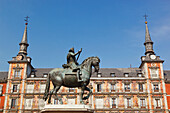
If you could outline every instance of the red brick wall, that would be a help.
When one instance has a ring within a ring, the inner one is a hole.
[[[4,95],[6,91],[6,83],[0,83],[0,85],[3,85],[2,91],[2,95],[0,97],[0,109],[3,109],[4,105],[5,95]],[[1,113],[1,112],[0,111],[0,113]]]
[[[170,95],[170,84],[165,84],[166,88],[166,91],[167,95]],[[170,109],[170,96],[167,96],[167,99],[168,109]]]

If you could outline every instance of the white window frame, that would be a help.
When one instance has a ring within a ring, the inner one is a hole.
[[[18,69],[20,71],[16,71],[18,70],[16,69],[13,69],[13,74],[14,72],[13,78],[18,78],[16,77],[20,78],[21,77],[22,69]]]
[[[34,93],[34,88],[34,84],[27,84],[26,91],[26,93]],[[29,85],[33,85],[31,88],[33,89],[29,89],[28,87]]]
[[[111,93],[114,86],[114,91],[116,91],[116,84],[110,84],[110,91]]]
[[[159,93],[160,91],[160,83],[153,83],[152,86],[152,91],[155,93]],[[158,85],[158,92],[155,92],[154,87],[154,85]]]
[[[41,82],[40,86],[40,90],[39,88],[40,92],[41,93],[45,93],[45,92],[46,84],[42,84]],[[43,87],[44,85],[45,87]]]
[[[25,105],[27,105],[27,100],[31,100],[30,103],[31,101],[30,105],[31,106],[26,108],[26,106],[23,108],[28,109],[32,109],[33,105],[32,107],[33,103],[33,99],[31,98],[25,98]]]
[[[124,91],[126,92],[125,88],[126,90],[125,86],[128,85],[129,85],[129,92],[131,92],[131,84],[124,84]]]
[[[15,109],[17,108],[18,100],[17,98],[11,98],[10,101],[10,107],[9,105],[10,109]],[[12,108],[12,99],[15,99],[16,100],[15,105],[15,106],[16,107]]]
[[[153,98],[154,100],[154,108],[157,109],[156,107],[159,107],[159,106],[157,106],[157,104],[156,100],[160,100],[160,101],[159,105],[160,103],[160,109],[162,109],[162,98]]]
[[[157,68],[150,68],[150,72],[151,78],[159,78],[159,69]],[[154,73],[154,71],[155,71],[155,72]],[[156,76],[155,77],[155,75],[156,75]]]
[[[96,109],[103,109],[104,107],[104,99],[103,98],[95,98],[95,105]],[[102,103],[97,102],[97,99],[99,102],[99,99],[101,99]],[[99,104],[103,104],[100,106],[97,104]],[[98,107],[96,106],[98,105]]]
[[[19,93],[20,89],[20,84],[12,84],[11,93]],[[17,92],[13,92],[14,85],[17,85]]]
[[[3,85],[0,85],[0,95],[2,95],[3,91]]]
[[[112,103],[113,103],[113,99],[115,99],[115,101],[116,107],[114,108],[118,108],[118,98],[110,98],[110,108],[113,108]]]
[[[145,108],[147,108],[147,102],[146,98],[139,98],[139,108],[143,107],[141,105],[141,101],[142,99],[145,100]]]

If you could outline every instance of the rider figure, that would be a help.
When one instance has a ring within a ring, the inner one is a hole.
[[[77,70],[77,76],[78,82],[82,82],[82,80],[80,80],[80,68],[78,66],[79,64],[77,62],[79,56],[77,58],[76,60],[76,55],[80,54],[79,55],[80,55],[81,51],[82,53],[82,49],[80,50],[76,53],[74,53],[74,48],[72,48],[68,51],[70,52],[67,54],[67,65],[71,68],[73,72],[76,72]]]

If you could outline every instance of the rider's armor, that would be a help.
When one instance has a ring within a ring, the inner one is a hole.
[[[79,63],[78,65],[77,60],[75,56],[76,56],[76,55],[81,53],[81,51],[79,51],[76,53],[74,53],[74,48],[72,48],[68,51],[70,52],[67,54],[67,64],[64,64],[63,67],[66,68],[71,68],[73,72],[77,72],[77,76],[78,82],[82,82],[82,80],[80,80],[80,68],[78,67]]]

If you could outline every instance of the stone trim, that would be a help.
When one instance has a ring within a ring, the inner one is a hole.
[[[40,81],[40,84],[46,84],[46,81]]]
[[[104,94],[103,96],[93,96],[96,98],[105,98]]]
[[[153,95],[152,98],[163,98],[163,96],[158,95],[160,96]]]
[[[133,98],[133,95],[123,95],[124,98]]]
[[[10,83],[15,84],[21,84],[21,81],[13,81]]]
[[[30,98],[34,98],[34,96],[32,95],[25,95],[24,98],[29,99]]]
[[[102,84],[106,82],[102,81],[96,81],[93,83],[98,84]]]
[[[67,94],[66,98],[70,99],[74,99],[78,97],[76,96],[68,96]]]
[[[127,80],[124,80],[121,82],[127,85],[129,85],[133,82],[131,80],[125,81]]]

